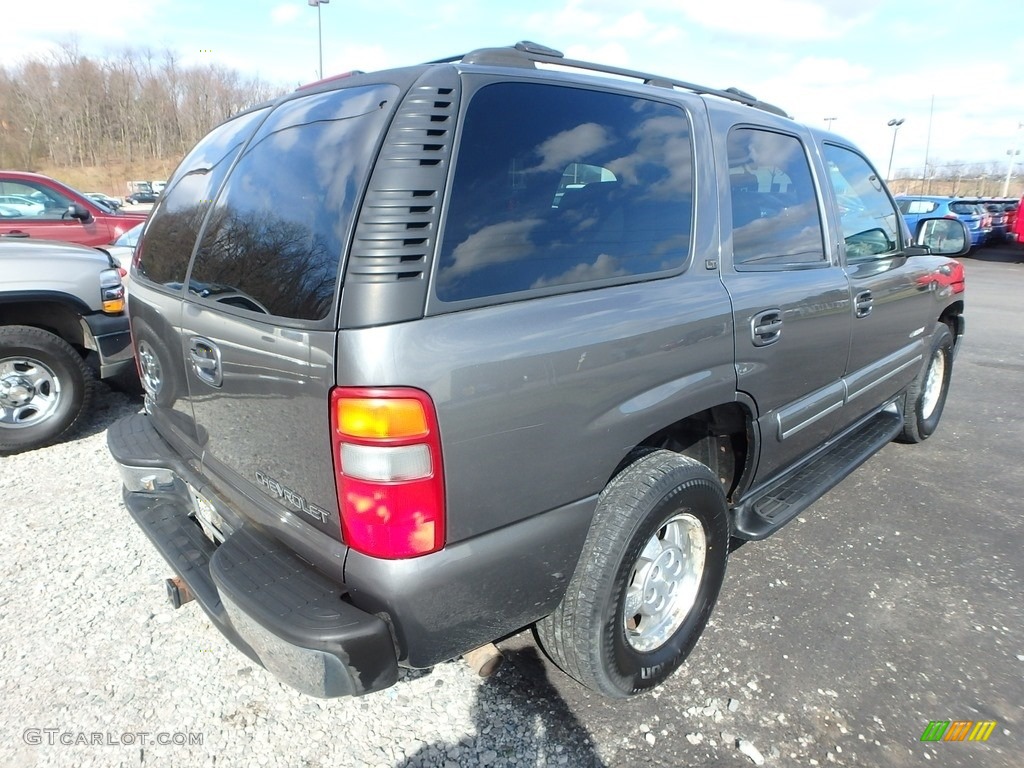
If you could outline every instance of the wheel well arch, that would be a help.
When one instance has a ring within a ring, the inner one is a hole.
[[[69,303],[51,298],[42,300],[21,300],[0,303],[0,325],[21,325],[34,327],[55,334],[77,348],[81,354],[86,347],[86,340],[80,311]]]
[[[963,316],[964,310],[964,303],[962,300],[953,303],[945,308],[939,318],[940,322],[948,326],[953,337],[954,341],[954,350],[957,350],[963,337],[965,330],[965,320]]]
[[[640,457],[655,450],[662,449],[670,450],[692,458],[709,467],[720,481],[727,498],[731,498],[748,483],[755,465],[757,441],[752,405],[738,400],[717,405],[685,417],[649,435],[630,450],[616,468],[609,481]]]

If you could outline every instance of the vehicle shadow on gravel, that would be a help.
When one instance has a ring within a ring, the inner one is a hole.
[[[141,411],[144,402],[141,395],[115,388],[102,381],[96,381],[94,385],[93,399],[88,413],[77,430],[66,439],[67,442],[79,440],[104,432],[119,418]]]
[[[396,768],[425,768],[435,766],[489,765],[502,766],[531,765],[541,763],[586,768],[605,768],[597,753],[594,740],[549,680],[545,666],[534,646],[503,650],[505,662],[495,675],[480,685],[472,712],[477,731],[456,743],[436,743],[427,745],[397,764]]]

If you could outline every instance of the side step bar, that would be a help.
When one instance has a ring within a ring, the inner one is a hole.
[[[802,512],[900,433],[903,425],[902,417],[891,407],[876,414],[865,422],[839,437],[806,463],[780,478],[754,489],[733,508],[733,535],[740,539],[757,540],[766,538]]]

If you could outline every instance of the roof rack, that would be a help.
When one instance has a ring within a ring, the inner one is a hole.
[[[788,118],[789,114],[779,107],[759,100],[752,95],[736,88],[717,89],[653,74],[591,62],[566,58],[562,52],[530,41],[520,41],[513,46],[477,49],[465,54],[436,60],[428,63],[446,63],[461,62],[473,64],[534,68],[537,62],[586,70],[641,80],[648,85],[686,90],[701,95],[711,95],[736,102]]]

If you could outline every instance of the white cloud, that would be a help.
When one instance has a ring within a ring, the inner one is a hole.
[[[762,41],[816,41],[842,38],[867,17],[864,3],[852,13],[847,3],[826,4],[810,0],[731,0],[728,4],[708,2],[704,0],[689,0],[682,4],[682,12],[692,20],[704,27],[726,33],[731,36],[755,38]]]
[[[168,0],[149,0],[145,2],[120,4],[112,13],[117,15],[114,23],[110,14],[90,12],[79,0],[49,0],[44,4],[25,3],[14,0],[3,0],[3,44],[0,48],[0,65],[12,66],[29,57],[43,56],[60,48],[63,43],[80,41],[90,49],[101,47],[138,47],[143,43],[136,34],[164,12],[164,7]]]
[[[285,5],[279,5],[272,9],[271,16],[272,21],[277,24],[286,24],[294,21],[300,16],[301,10],[297,3]]]

